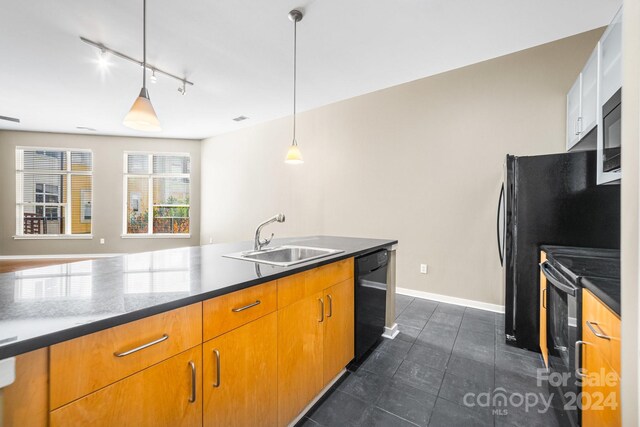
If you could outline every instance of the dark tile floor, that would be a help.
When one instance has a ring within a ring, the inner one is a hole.
[[[567,414],[563,410],[557,392],[544,381],[539,385],[536,378],[537,372],[543,365],[539,354],[504,345],[504,316],[491,312],[397,295],[396,300],[396,311],[400,334],[393,340],[385,340],[358,366],[350,368],[346,375],[307,413],[297,426],[495,426],[569,426]],[[530,402],[529,408],[520,400],[520,396]],[[498,406],[504,400],[500,396],[508,398],[506,406]]]

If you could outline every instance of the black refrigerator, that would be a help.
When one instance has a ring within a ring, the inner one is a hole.
[[[505,165],[504,180],[498,204],[498,216],[497,227],[499,259],[503,266],[505,293],[505,339],[507,343],[534,351],[539,351],[539,249],[542,244],[569,246],[620,249],[620,185],[596,185],[596,151],[577,152],[523,157],[507,155]]]

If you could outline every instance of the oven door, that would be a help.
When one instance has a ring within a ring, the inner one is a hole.
[[[558,388],[562,398],[566,403],[570,401],[571,396],[578,396],[580,391],[579,380],[576,375],[576,361],[575,344],[580,338],[580,316],[581,308],[580,303],[581,289],[573,284],[571,280],[564,276],[547,261],[541,264],[541,271],[546,277],[549,284],[547,296],[549,367],[551,373],[557,373],[566,378]],[[578,415],[575,411],[567,411],[572,419],[577,426]]]

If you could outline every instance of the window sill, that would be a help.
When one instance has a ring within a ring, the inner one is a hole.
[[[191,234],[145,234],[139,233],[141,234],[122,234],[120,238],[127,239],[187,239],[191,238]]]
[[[82,234],[84,235],[14,235],[13,238],[15,240],[88,240],[93,239],[93,235]]]

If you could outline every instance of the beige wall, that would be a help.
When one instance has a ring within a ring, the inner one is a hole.
[[[640,320],[638,310],[640,304],[638,288],[639,284],[639,271],[638,267],[640,238],[639,220],[640,140],[640,2],[624,2],[623,22],[623,64],[622,137],[623,141],[622,162],[623,176],[621,189],[622,215],[621,233],[622,301],[622,377],[621,381],[623,426],[638,426],[640,418],[638,365],[640,356],[639,343]]]
[[[0,174],[2,185],[0,196],[0,255],[80,254],[136,252],[199,244],[200,190],[200,141],[178,140],[63,134],[0,131]],[[15,224],[15,146],[31,146],[92,149],[94,162],[93,179],[93,240],[14,240]],[[191,220],[192,226],[190,239],[170,239],[166,238],[142,239],[121,239],[123,215],[123,152],[128,150],[135,151],[185,152],[191,153],[192,162],[191,185]],[[105,239],[104,246],[99,243],[100,237]]]
[[[211,236],[217,242],[251,238],[257,222],[281,211],[287,215],[287,222],[268,227],[278,235],[329,234],[399,239],[397,286],[496,304],[503,304],[503,292],[496,246],[496,207],[506,153],[523,155],[565,151],[565,96],[603,31],[596,30],[542,46],[309,111],[299,116],[298,139],[306,163],[299,167],[284,165],[283,159],[291,140],[290,117],[205,140],[202,149],[203,178],[201,241],[206,244]],[[429,275],[419,274],[419,263],[429,264]]]

